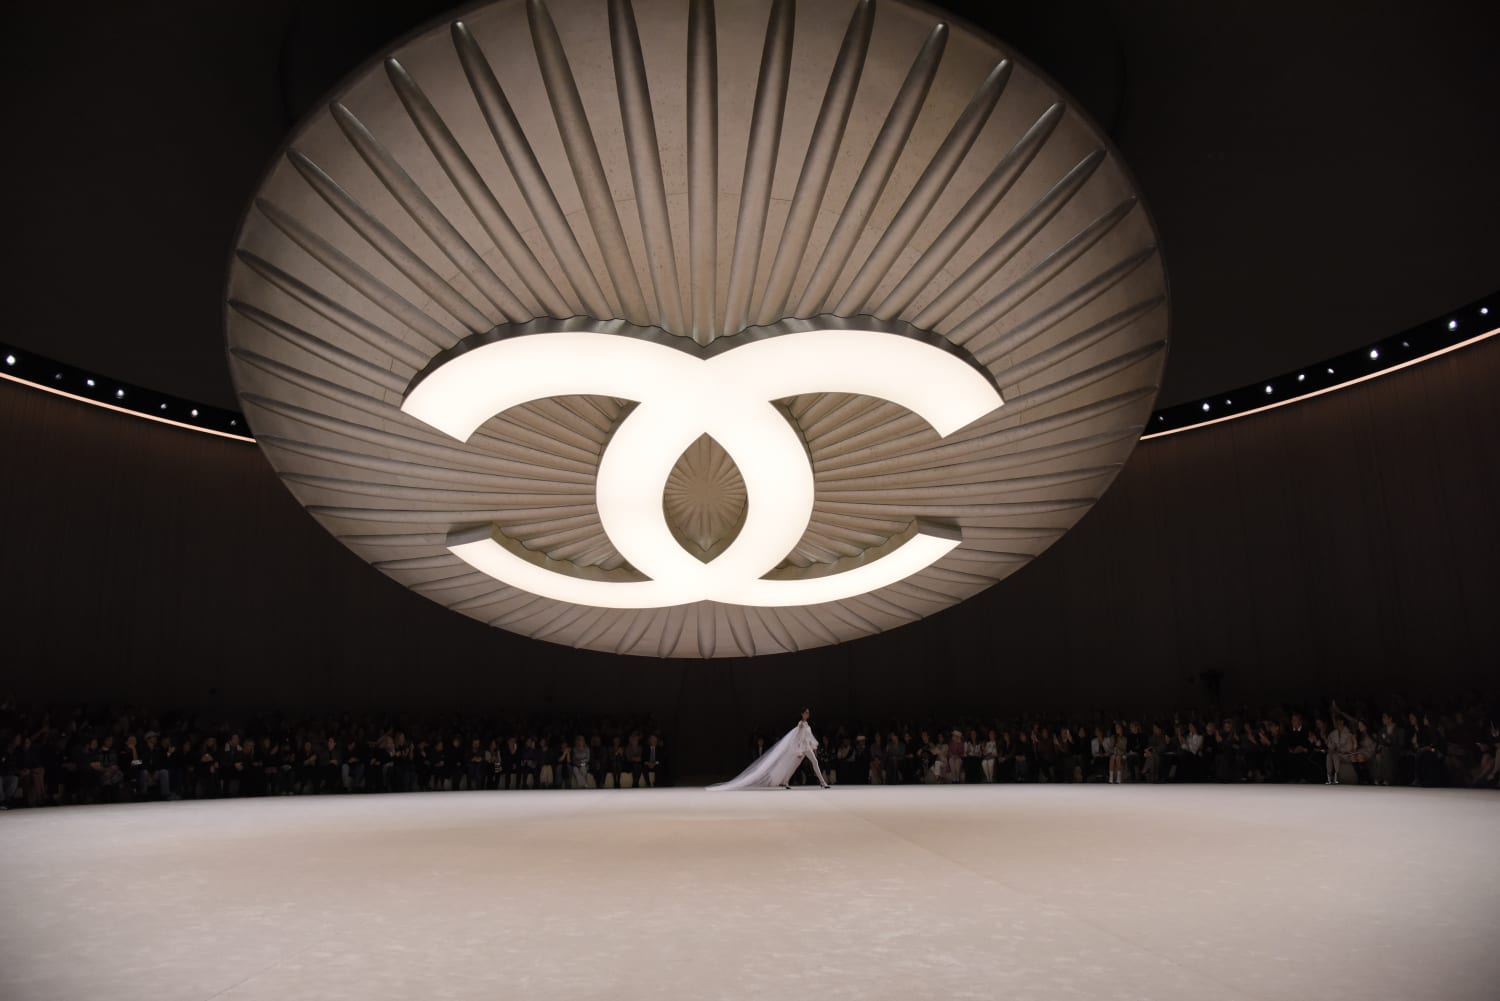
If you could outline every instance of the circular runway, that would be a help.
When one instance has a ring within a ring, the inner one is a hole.
[[[14,811],[1,816],[0,996],[12,1001],[275,999],[821,999],[1304,999],[1366,1001],[1369,997],[1490,1000],[1500,972],[1494,932],[1500,912],[1500,796],[1479,792],[1307,787],[985,786],[816,789],[728,794],[697,790],[459,793],[218,801]]]

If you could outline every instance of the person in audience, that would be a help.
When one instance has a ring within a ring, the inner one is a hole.
[[[226,787],[221,777],[218,742],[214,736],[208,736],[194,749],[196,753],[194,771],[194,776],[196,795],[200,798],[216,798],[226,793]]]
[[[269,735],[262,735],[258,740],[252,737],[243,744],[244,768],[242,778],[246,796],[276,795],[276,784],[279,771],[278,748],[274,746]]]
[[[1443,757],[1442,738],[1437,728],[1433,725],[1431,713],[1424,712],[1419,715],[1413,712],[1410,717],[1412,737],[1411,744],[1414,757],[1413,784],[1426,787],[1435,787],[1443,784]]]
[[[1126,731],[1123,722],[1116,721],[1113,725],[1113,732],[1106,735],[1108,763],[1110,782],[1114,784],[1123,784],[1125,780],[1128,743]]]
[[[470,741],[465,763],[465,779],[469,790],[483,789],[486,784],[486,773],[491,770],[479,737],[473,737]]]
[[[557,738],[555,749],[551,753],[553,772],[553,788],[566,789],[571,787],[571,746],[564,738]]]
[[[976,729],[969,728],[963,742],[962,761],[963,781],[967,783],[978,783],[983,781],[982,764],[982,744]]]
[[[1022,728],[1017,730],[1016,737],[1015,751],[1013,757],[1013,771],[1017,782],[1030,782],[1034,762],[1033,751],[1027,730]]]
[[[622,777],[627,767],[625,751],[622,738],[617,735],[612,737],[610,745],[607,750],[606,771],[611,787],[615,789],[623,788]]]
[[[1290,782],[1308,782],[1310,776],[1309,761],[1312,748],[1302,714],[1294,712],[1291,717],[1290,726],[1282,733],[1282,745],[1285,764],[1282,770]]]
[[[1500,787],[1500,720],[1492,719],[1483,732],[1483,738],[1475,743],[1479,754],[1479,763],[1475,771],[1470,777],[1468,785],[1475,787]]]
[[[945,754],[945,778],[950,783],[960,783],[963,779],[963,766],[964,744],[962,733],[957,729],[952,729],[947,742]]]
[[[1325,739],[1325,784],[1341,784],[1341,771],[1356,752],[1358,743],[1353,732],[1349,729],[1344,716],[1340,714],[1334,717],[1334,726]]]
[[[654,788],[660,783],[663,772],[663,760],[661,742],[658,734],[652,732],[647,738],[642,754],[640,765],[641,780],[643,785]]]
[[[482,788],[488,790],[494,790],[503,788],[503,772],[502,751],[500,739],[492,734],[489,738],[488,743],[482,753],[483,763]]]
[[[1221,728],[1218,723],[1211,719],[1205,723],[1203,753],[1204,779],[1220,783],[1232,782],[1235,768],[1236,736],[1232,728]]]
[[[1263,781],[1268,771],[1269,740],[1264,729],[1247,720],[1242,725],[1240,741],[1240,756],[1241,764],[1238,777],[1240,781]]]
[[[1159,783],[1165,780],[1166,770],[1166,757],[1169,745],[1164,727],[1158,722],[1153,722],[1147,742],[1146,748],[1143,752],[1142,777],[1145,782]]]
[[[46,761],[44,749],[45,741],[23,735],[20,746],[20,758],[18,770],[22,800],[27,807],[36,807],[47,801]]]
[[[1361,784],[1372,784],[1371,766],[1376,752],[1376,742],[1367,722],[1362,718],[1357,720],[1354,727],[1355,749],[1348,758],[1354,770],[1357,781]]]
[[[1047,782],[1055,782],[1056,743],[1050,727],[1044,724],[1034,725],[1031,736],[1031,743],[1034,763],[1033,772],[1036,781]]]
[[[625,749],[625,759],[626,767],[632,778],[632,788],[642,788],[642,777],[641,763],[643,758],[640,732],[632,732],[627,739]]]
[[[519,788],[522,780],[521,771],[523,754],[523,750],[518,739],[515,734],[510,734],[502,744],[500,753],[501,765],[501,789],[514,789]]]
[[[366,767],[365,751],[358,737],[351,734],[345,745],[343,763],[341,770],[341,781],[345,792],[363,792]]]
[[[908,779],[906,766],[907,744],[902,734],[893,728],[887,737],[883,753],[884,769],[888,782],[892,784],[905,784]]]
[[[998,734],[994,729],[989,729],[981,750],[981,769],[983,781],[987,783],[992,783],[996,782],[997,763],[999,748]]]
[[[1184,781],[1199,781],[1203,774],[1203,762],[1205,750],[1205,739],[1196,722],[1190,720],[1187,724],[1186,730],[1179,739],[1179,754],[1178,765]]]
[[[1396,715],[1389,711],[1382,713],[1380,725],[1374,733],[1376,747],[1373,772],[1376,784],[1389,786],[1401,784],[1401,767],[1404,751],[1407,745],[1407,738],[1397,719]]]
[[[1128,780],[1133,783],[1140,781],[1145,749],[1147,745],[1147,736],[1139,720],[1131,720],[1128,726],[1126,734],[1126,767]]]
[[[17,799],[21,784],[21,735],[15,732],[7,743],[0,744],[0,810],[8,809],[13,800]]]

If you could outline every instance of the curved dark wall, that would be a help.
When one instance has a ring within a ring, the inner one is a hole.
[[[323,532],[281,487],[256,448],[119,416],[0,381],[0,618],[7,664],[0,686],[26,698],[99,699],[230,707],[492,708],[505,711],[654,711],[687,748],[714,752],[758,722],[779,720],[807,701],[825,716],[925,711],[1175,704],[1211,698],[1198,673],[1222,671],[1222,697],[1231,702],[1314,692],[1452,691],[1491,685],[1500,655],[1497,572],[1500,549],[1500,337],[1383,378],[1268,413],[1142,443],[1116,484],[1082,523],[1034,564],[974,600],[913,626],[837,648],[747,662],[626,660],[527,641],[449,613],[377,573]]]

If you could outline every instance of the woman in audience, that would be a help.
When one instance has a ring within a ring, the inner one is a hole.
[[[1125,780],[1128,740],[1123,722],[1116,721],[1113,726],[1113,732],[1108,735],[1108,746],[1110,781],[1115,784],[1123,784]]]
[[[572,774],[572,786],[576,789],[590,788],[594,784],[589,772],[591,756],[591,750],[583,735],[579,733],[575,738],[570,755],[570,766]]]
[[[1095,727],[1094,736],[1090,741],[1090,755],[1094,757],[1098,773],[1107,784],[1115,784],[1117,764],[1118,764],[1114,728],[1112,724],[1103,724]]]
[[[961,730],[953,729],[950,734],[946,747],[946,765],[945,778],[950,783],[957,783],[963,781],[964,749],[964,742]]]

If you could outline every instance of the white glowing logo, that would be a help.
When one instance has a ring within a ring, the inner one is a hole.
[[[907,334],[867,329],[799,329],[755,340],[731,340],[709,357],[671,344],[610,330],[557,330],[506,337],[463,350],[422,376],[407,394],[401,410],[461,442],[492,416],[530,401],[566,395],[596,395],[637,401],[604,449],[597,476],[596,499],[602,525],[617,550],[645,579],[621,579],[619,574],[555,563],[488,528],[450,536],[448,549],[475,569],[532,594],[576,604],[619,609],[659,608],[710,600],[746,606],[793,606],[838,601],[893,584],[930,566],[961,542],[955,531],[918,523],[883,546],[823,571],[776,571],[802,537],[814,507],[814,476],[802,439],[773,401],[809,393],[838,392],[886,399],[920,416],[944,437],[1003,405],[992,379],[956,353]],[[704,433],[715,439],[735,461],[746,487],[746,513],[737,537],[716,557],[704,563],[680,545],[666,519],[662,499],[669,475],[682,453]]]

